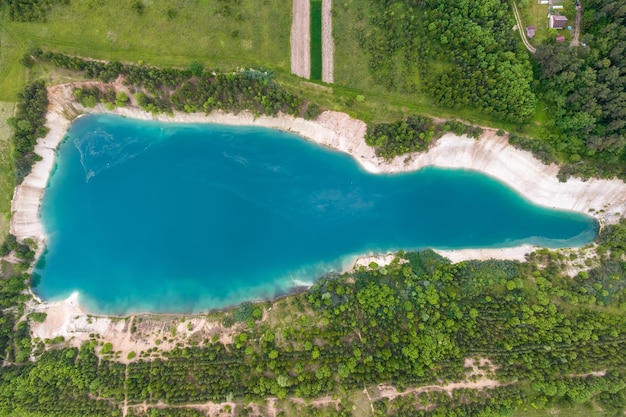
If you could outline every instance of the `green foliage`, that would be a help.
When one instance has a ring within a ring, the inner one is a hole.
[[[135,95],[138,105],[145,110],[154,113],[170,113],[174,110],[188,112],[203,111],[207,113],[217,109],[235,113],[244,110],[249,110],[257,114],[275,115],[280,111],[297,116],[303,103],[301,98],[287,92],[272,81],[274,77],[273,72],[261,68],[197,78],[193,76],[192,71],[188,69],[157,68],[139,65],[123,65],[118,62],[103,63],[39,50],[35,52],[40,60],[53,62],[57,67],[80,71],[89,79],[97,78],[106,83],[116,79],[119,75],[124,75],[126,83],[139,90]],[[98,101],[119,104],[124,103],[111,88],[94,86],[77,89],[74,93],[75,98],[85,107],[94,107]]]
[[[100,351],[101,354],[108,354],[112,352],[112,344],[109,342],[105,342]]]
[[[375,147],[378,155],[389,159],[402,154],[413,152],[426,151],[435,136],[435,126],[431,118],[419,116],[413,116],[404,121],[385,124],[368,124],[365,140],[368,145]]]
[[[495,0],[438,1],[425,0],[424,25],[421,31],[422,57],[419,61],[427,91],[441,104],[453,108],[471,107],[496,117],[516,123],[528,122],[534,113],[536,99],[531,89],[532,73],[528,56],[514,37],[515,33],[509,29],[515,24],[507,3]],[[434,63],[442,61],[448,63],[444,68]]]
[[[6,3],[8,7],[8,15],[11,20],[21,22],[40,22],[46,20],[47,14],[52,6],[56,4],[67,4],[69,0],[8,0]]]
[[[541,140],[548,142],[564,158],[571,162],[563,171],[563,176],[575,175],[587,178],[592,176],[611,177],[616,175],[624,178],[626,155],[626,103],[623,99],[626,87],[620,76],[626,69],[626,61],[616,58],[622,55],[626,42],[626,16],[618,11],[622,4],[620,0],[589,1],[584,7],[583,30],[585,47],[571,48],[562,44],[545,45],[538,48],[536,56],[540,66],[540,80],[543,99],[547,104],[553,120]],[[576,163],[581,158],[586,164]]]
[[[114,377],[119,381],[113,382],[108,366],[98,367],[98,359],[85,345],[78,355],[77,349],[47,351],[37,360],[36,364],[29,364],[19,368],[1,368],[0,373],[0,415],[5,416],[21,415],[55,417],[55,416],[82,417],[87,415],[94,416],[111,416],[116,408],[105,400],[95,400],[90,397],[90,387],[106,386],[107,382],[111,381],[113,386],[118,385],[121,374]],[[92,392],[98,396],[98,389]]]
[[[528,138],[526,137],[514,134],[509,134],[509,144],[519,149],[530,151],[534,156],[545,164],[555,163],[557,160],[556,149],[548,141]]]
[[[80,351],[69,349],[47,351],[35,362],[0,369],[0,415],[33,415],[45,409],[46,415],[112,415],[127,400],[129,404],[148,403],[148,415],[185,415],[187,409],[167,406],[239,398],[249,401],[274,396],[282,399],[291,396],[314,398],[334,392],[353,392],[389,380],[400,388],[465,378],[464,358],[488,356],[497,368],[497,379],[515,383],[488,391],[456,390],[450,395],[436,391],[400,396],[392,400],[373,400],[373,405],[380,415],[415,416],[439,416],[435,410],[445,411],[444,415],[507,415],[518,406],[545,409],[566,400],[577,404],[598,400],[615,410],[624,410],[625,378],[619,370],[623,365],[622,336],[626,331],[626,317],[609,309],[622,302],[621,295],[600,301],[599,295],[612,279],[607,274],[590,271],[588,276],[573,280],[538,268],[536,264],[507,261],[472,261],[455,264],[431,251],[401,254],[389,266],[324,277],[305,294],[284,300],[290,303],[306,302],[315,313],[280,316],[298,325],[277,327],[264,321],[235,336],[233,345],[225,346],[216,341],[198,346],[179,345],[163,353],[164,359],[136,360],[126,365],[101,359],[94,355],[94,344],[85,344]],[[16,360],[26,362],[32,349],[26,322],[20,322],[13,340]],[[232,312],[239,322],[261,317],[261,309],[246,302]],[[617,227],[604,233],[603,244],[613,249],[621,238]],[[608,369],[606,376],[574,376],[600,369]],[[614,293],[623,295],[626,280],[619,278]],[[99,353],[112,353],[112,344],[104,343]],[[164,408],[149,406],[162,400]],[[437,405],[424,409],[423,404]],[[574,294],[582,295],[574,302]]]
[[[33,164],[41,158],[39,155],[35,154],[34,149],[37,138],[45,136],[48,130],[45,126],[45,115],[48,105],[47,92],[44,81],[35,81],[25,87],[23,91],[19,94],[19,101],[17,112],[15,117],[9,119],[7,123],[13,128],[14,132],[12,140],[13,146],[13,152],[12,156],[14,167],[14,174],[18,185],[29,174]]]
[[[196,61],[191,61],[188,66],[188,68],[192,75],[196,77],[200,77],[203,75],[204,69],[203,65],[200,62]]]
[[[468,125],[457,121],[451,120],[437,124],[430,118],[422,116],[410,116],[407,120],[392,123],[368,124],[365,140],[368,145],[376,148],[377,155],[390,159],[396,156],[414,152],[421,152],[426,151],[434,139],[440,138],[444,132],[452,132],[458,135],[467,135],[478,139],[483,132],[482,128]]]
[[[116,94],[115,99],[116,97],[115,104],[118,107],[122,107],[126,105],[126,104],[129,100],[129,98],[126,93],[122,91],[118,91]]]
[[[496,0],[468,0],[459,2],[454,0],[422,0],[418,2],[391,1],[370,1],[370,28],[359,32],[359,44],[369,52],[369,71],[374,81],[389,90],[412,94],[426,93],[442,106],[458,109],[471,108],[486,114],[515,123],[524,123],[531,119],[535,110],[536,99],[531,89],[532,71],[527,53],[523,51],[511,28],[515,24],[507,3]]]
[[[131,5],[131,9],[137,14],[141,16],[142,15],[144,14],[146,7],[142,0],[134,0]]]
[[[239,307],[233,311],[233,319],[237,322],[247,322],[251,320],[253,321],[260,319],[261,315],[260,309],[254,307],[254,305],[250,302],[244,302],[239,305]]]
[[[30,313],[28,317],[35,322],[42,323],[44,322],[47,316],[47,314],[43,312],[32,312],[34,313]]]
[[[319,106],[314,103],[310,102],[307,105],[307,106],[306,110],[304,114],[304,118],[308,120],[312,120],[316,119],[321,112],[321,110]]]

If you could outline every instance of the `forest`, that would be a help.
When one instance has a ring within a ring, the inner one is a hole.
[[[547,409],[556,405],[583,404],[591,402],[617,415],[626,409],[626,378],[622,348],[626,331],[626,279],[623,259],[626,222],[605,228],[597,241],[603,248],[595,266],[571,279],[563,273],[564,255],[544,249],[532,255],[527,262],[505,261],[470,261],[454,264],[431,251],[399,253],[392,263],[382,268],[374,264],[351,273],[324,276],[309,291],[275,302],[273,308],[283,308],[290,324],[262,322],[256,309],[267,308],[250,304],[231,311],[232,318],[248,323],[228,346],[212,339],[183,345],[162,353],[163,358],[140,358],[125,365],[102,355],[103,345],[95,337],[80,348],[36,348],[43,342],[33,340],[35,363],[22,356],[0,370],[0,415],[93,416],[121,415],[121,406],[148,404],[148,415],[203,415],[186,408],[172,408],[186,404],[234,401],[237,415],[247,415],[247,405],[274,396],[288,413],[290,397],[313,399],[334,393],[342,398],[340,409],[325,410],[324,415],[351,415],[351,400],[340,395],[385,382],[392,384],[400,391],[417,386],[465,379],[464,358],[490,358],[499,386],[486,390],[458,389],[450,396],[436,391],[411,394],[390,399],[382,397],[374,402],[376,416],[507,416],[517,408]],[[27,329],[29,319],[24,319],[16,327]],[[128,415],[144,415],[141,406]],[[171,407],[157,408],[156,403]]]
[[[567,162],[562,171],[563,176],[598,177],[610,178],[616,176],[626,179],[626,63],[624,56],[626,49],[626,8],[621,0],[583,0],[582,39],[584,47],[572,48],[562,44],[543,45],[538,48],[536,56],[539,67],[540,96],[546,102],[552,117],[537,141],[530,141],[525,144],[528,149],[560,157]]]
[[[530,59],[510,28],[515,24],[507,2],[491,0],[438,1],[430,0],[387,0],[383,1],[370,1],[372,30],[359,34],[360,45],[369,52],[369,70],[374,80],[390,89],[416,95],[426,94],[432,97],[439,106],[456,109],[470,107],[495,118],[519,124],[527,123],[534,115],[536,99],[531,87],[533,76]]]
[[[277,416],[359,416],[357,396],[366,391],[373,416],[512,416],[531,412],[545,415],[555,410],[602,410],[604,415],[617,416],[626,412],[626,369],[623,349],[626,335],[626,220],[618,224],[603,227],[592,248],[567,251],[536,250],[524,261],[467,261],[455,264],[431,251],[400,253],[390,265],[362,267],[353,273],[324,275],[309,290],[269,303],[245,303],[224,313],[222,325],[240,327],[231,344],[215,340],[189,341],[154,358],[142,351],[125,365],[105,353],[112,347],[96,335],[80,347],[72,347],[62,338],[50,341],[31,338],[30,324],[45,319],[43,314],[26,314],[27,290],[35,278],[28,273],[34,259],[35,245],[8,235],[0,246],[1,265],[0,299],[0,416],[206,416],[192,405],[229,402],[222,407],[237,416],[255,415],[273,399]],[[372,31],[360,33],[360,44],[369,52],[368,72],[390,91],[429,95],[441,106],[459,109],[469,107],[520,126],[532,120],[538,99],[546,103],[551,115],[536,138],[512,132],[511,143],[534,152],[545,162],[566,161],[560,176],[626,177],[626,69],[623,57],[626,46],[626,9],[619,0],[583,0],[583,47],[573,48],[558,44],[541,45],[532,61],[510,29],[514,24],[507,2],[488,0],[439,1],[425,0],[373,0]],[[27,69],[46,64],[101,83],[74,89],[75,99],[88,108],[101,102],[108,109],[134,102],[153,113],[226,111],[273,115],[279,112],[315,119],[322,108],[282,87],[273,71],[258,67],[226,72],[209,69],[195,60],[180,68],[91,60],[34,47],[21,60]],[[425,149],[446,131],[478,138],[481,128],[455,120],[440,122],[422,115],[409,114],[402,120],[368,123],[366,140],[384,159]],[[33,150],[37,137],[45,136],[46,84],[32,79],[20,95],[16,115],[7,121],[13,127],[12,156],[16,183],[21,182],[37,158]],[[488,361],[483,370],[495,385],[486,389],[420,390],[414,388],[470,380],[466,359]],[[42,21],[54,1],[7,1],[10,18],[17,21]],[[261,319],[270,308],[280,310],[282,321],[275,324]],[[131,91],[132,97],[106,86],[119,80]],[[383,396],[380,385],[392,386],[401,396]],[[322,398],[340,399],[329,405],[314,405],[311,401]]]

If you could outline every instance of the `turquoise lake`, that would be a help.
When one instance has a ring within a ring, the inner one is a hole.
[[[305,282],[311,282],[330,270],[337,270],[354,255],[402,249],[504,247],[526,243],[551,247],[581,246],[592,241],[597,231],[597,222],[589,216],[537,207],[492,178],[470,171],[428,168],[412,173],[385,175],[366,173],[350,156],[329,150],[291,134],[262,128],[145,122],[108,115],[91,115],[77,119],[57,153],[57,164],[44,195],[40,214],[47,236],[47,248],[35,271],[41,277],[34,291],[46,300],[57,300],[79,290],[81,303],[92,313],[122,314],[132,312],[198,312],[282,294]]]

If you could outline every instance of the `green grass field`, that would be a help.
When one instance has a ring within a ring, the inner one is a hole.
[[[137,62],[141,60],[148,64],[163,66],[184,66],[195,59],[212,69],[223,70],[251,66],[263,66],[279,71],[289,71],[290,45],[291,3],[278,0],[242,0],[238,2],[170,0],[154,0],[144,2],[145,8],[142,15],[132,9],[133,0],[122,0],[114,2],[95,0],[77,0],[68,5],[55,6],[45,23],[24,23],[8,22],[3,15],[2,60],[0,67],[0,100],[13,101],[23,82],[23,76],[18,61],[30,45],[52,49],[59,52],[103,59]]]
[[[305,82],[289,73],[291,10],[291,3],[278,0],[242,0],[238,2],[173,0],[147,0],[141,14],[132,8],[133,0],[110,2],[102,0],[73,0],[70,4],[54,6],[45,23],[21,23],[8,21],[5,11],[0,8],[0,101],[7,102],[0,107],[2,145],[0,167],[0,186],[3,190],[0,211],[3,219],[9,216],[8,202],[12,193],[9,161],[8,129],[3,122],[14,105],[18,93],[29,79],[43,78],[50,84],[73,81],[76,75],[55,69],[51,64],[39,65],[29,72],[18,62],[30,47],[41,47],[59,52],[101,59],[143,63],[159,66],[185,66],[194,59],[215,70],[230,70],[238,67],[261,66],[272,69],[279,75],[278,81],[292,92],[310,99],[324,108],[345,112],[366,121],[392,121],[416,113],[435,117],[458,118],[476,124],[533,134],[545,120],[545,112],[538,111],[536,123],[525,126],[508,125],[468,109],[454,110],[436,107],[427,95],[391,92],[373,80],[368,69],[369,53],[359,45],[359,39],[372,30],[370,19],[372,12],[370,0],[346,0],[333,5],[333,34],[335,42],[335,84],[327,87],[315,82]],[[312,38],[320,41],[311,43],[313,79],[321,79],[321,1],[312,1]],[[366,98],[362,103],[355,100],[360,94]]]
[[[311,37],[310,44],[310,61],[311,59],[310,78],[313,80],[321,80],[322,76],[322,4],[321,0],[311,0],[310,5],[310,33]]]

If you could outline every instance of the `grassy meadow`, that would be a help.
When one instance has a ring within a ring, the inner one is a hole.
[[[194,59],[215,70],[225,70],[243,66],[263,66],[279,71],[289,71],[291,10],[291,3],[278,0],[242,0],[238,2],[174,0],[154,0],[143,2],[144,6],[140,12],[133,7],[134,1],[74,0],[68,5],[54,6],[45,23],[26,23],[10,22],[3,16],[2,64],[0,68],[0,100],[13,100],[23,81],[23,70],[17,61],[31,45],[66,53],[101,59],[137,62],[160,66],[184,66]]]
[[[144,63],[157,66],[186,66],[193,60],[218,71],[250,66],[264,66],[279,74],[278,81],[291,91],[315,102],[324,108],[345,112],[368,122],[393,121],[411,114],[420,114],[437,117],[462,119],[471,123],[533,134],[545,120],[545,112],[538,111],[534,124],[519,126],[504,123],[469,109],[452,110],[435,106],[430,98],[421,92],[420,79],[411,80],[417,87],[417,93],[393,92],[374,80],[369,70],[370,54],[359,40],[376,30],[370,20],[378,11],[370,0],[345,0],[333,4],[333,34],[335,42],[335,84],[327,85],[319,81],[307,81],[290,74],[290,52],[291,2],[280,0],[240,0],[236,2],[217,0],[144,0],[139,10],[134,0],[107,1],[103,0],[73,0],[66,5],[56,5],[51,9],[46,22],[24,23],[10,21],[5,10],[0,5],[0,102],[4,102],[0,121],[5,120],[5,109],[13,108],[18,94],[29,79],[43,78],[50,84],[74,81],[76,76],[72,72],[55,69],[51,64],[38,65],[28,71],[18,62],[30,47],[39,47],[58,52],[100,59]],[[0,129],[0,183],[9,191],[11,182],[8,139],[10,132],[4,123]],[[312,44],[312,75],[321,79],[321,42]],[[315,27],[321,31],[321,1],[312,1],[312,10],[315,14],[311,35],[322,40]],[[3,219],[8,217],[9,211],[6,198],[0,202],[0,211]],[[402,64],[392,74],[402,78]],[[12,193],[2,192],[3,197]]]

